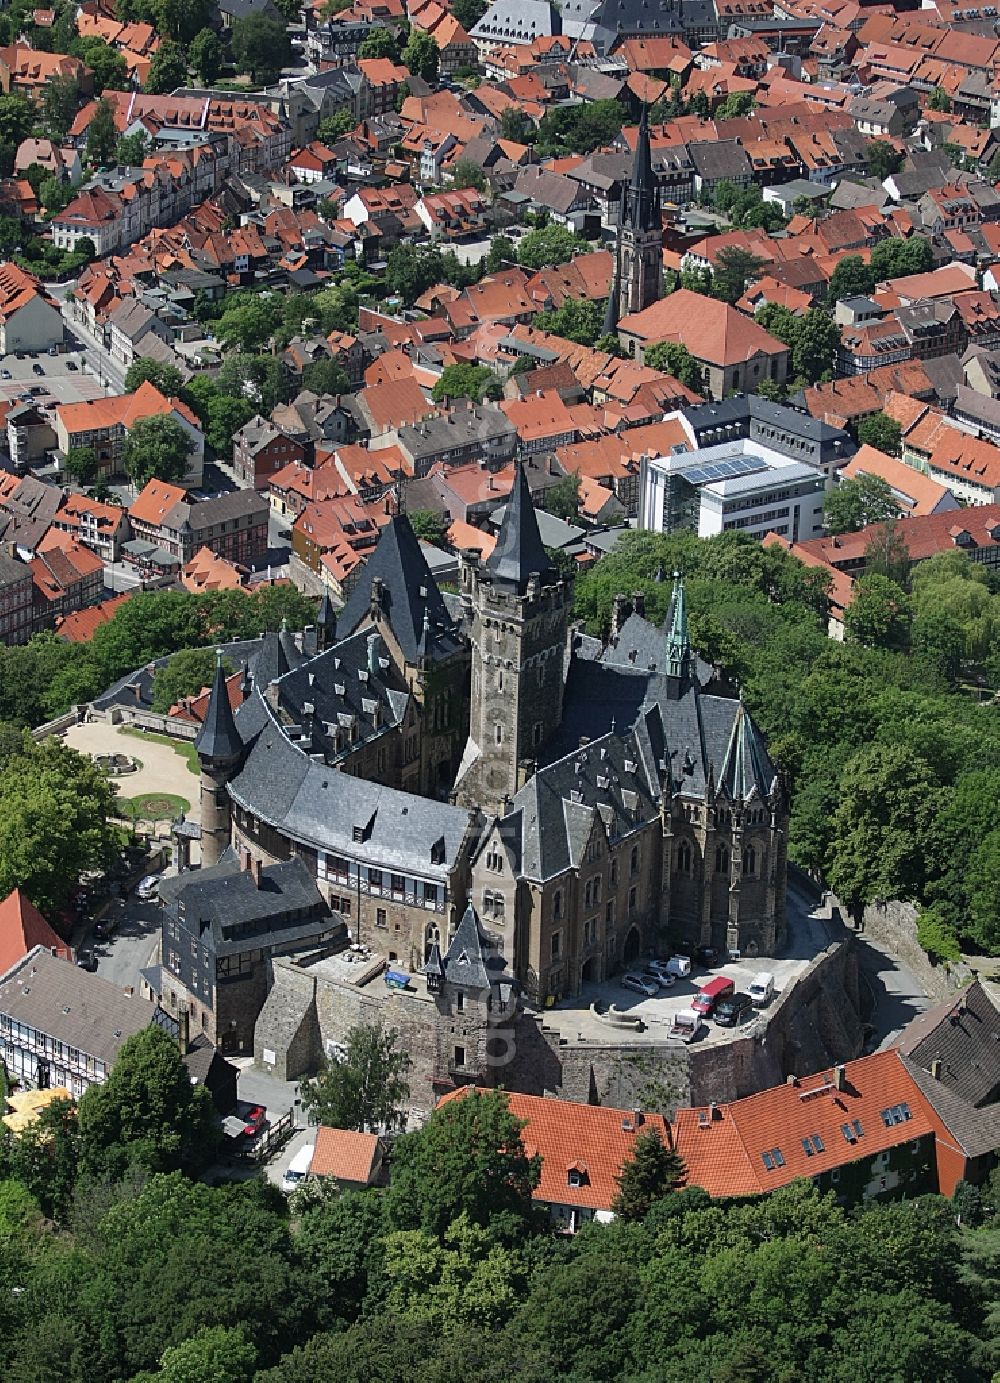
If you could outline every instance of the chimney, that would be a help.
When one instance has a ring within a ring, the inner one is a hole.
[[[632,1113],[634,1126],[637,1131],[644,1122],[642,1110],[638,1107],[633,1107]]]
[[[786,1085],[793,1087],[798,1087],[798,1080],[797,1076],[793,1074],[789,1074],[786,1078]]]
[[[709,1113],[711,1121],[721,1120],[722,1116],[722,1112],[718,1107],[717,1103],[713,1101],[709,1105]]]
[[[645,593],[642,589],[632,592],[632,607],[635,614],[641,617],[645,616]]]
[[[611,637],[615,639],[619,636],[624,623],[628,617],[629,607],[627,598],[622,594],[616,594],[613,600],[611,623]]]
[[[942,1077],[943,1063],[941,1057],[936,1057],[931,1061],[930,1073],[934,1079],[940,1081]]]
[[[845,1064],[838,1064],[834,1067],[833,1076],[833,1083],[836,1090],[841,1092],[845,1090],[847,1086],[846,1069]]]

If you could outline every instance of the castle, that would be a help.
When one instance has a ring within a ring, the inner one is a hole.
[[[621,599],[608,646],[579,632],[571,623],[572,589],[545,552],[524,472],[519,469],[494,552],[485,560],[463,555],[458,595],[439,590],[406,517],[392,519],[339,616],[324,598],[315,628],[299,641],[279,635],[277,664],[244,672],[237,697],[219,668],[199,739],[203,867],[214,865],[230,846],[239,858],[265,865],[298,857],[355,940],[398,969],[424,974],[429,993],[444,961],[457,971],[456,934],[470,911],[481,940],[532,1006],[574,994],[645,956],[684,944],[769,956],[782,947],[785,930],[786,799],[763,740],[741,700],[721,693],[690,644],[683,582],[676,577],[667,623],[659,629]]]

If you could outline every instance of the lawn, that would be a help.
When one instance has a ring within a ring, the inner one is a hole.
[[[149,821],[174,820],[190,811],[190,802],[178,795],[166,793],[152,792],[129,798],[119,798],[123,815],[132,819]]]
[[[147,742],[151,741],[169,746],[176,753],[185,759],[189,771],[196,775],[200,775],[200,767],[197,753],[192,742],[178,739],[159,733],[141,731],[129,726],[122,726],[119,732]]]

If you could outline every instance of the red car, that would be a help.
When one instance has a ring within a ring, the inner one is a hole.
[[[265,1107],[257,1106],[251,1108],[245,1119],[244,1135],[251,1138],[258,1136],[267,1123]]]

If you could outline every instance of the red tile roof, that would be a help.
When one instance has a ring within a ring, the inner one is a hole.
[[[674,1122],[675,1148],[685,1162],[687,1184],[700,1186],[715,1197],[754,1195],[848,1164],[930,1133],[945,1133],[943,1125],[907,1070],[898,1051],[891,1049],[845,1064],[842,1088],[838,1088],[834,1071],[826,1071],[714,1108],[678,1109]],[[887,1124],[882,1112],[904,1107],[910,1114]]]
[[[349,1130],[344,1130],[321,1126],[318,1130],[310,1171],[312,1175],[333,1177],[339,1180],[365,1184],[369,1182],[377,1157],[379,1142],[377,1135]]]
[[[667,1145],[670,1131],[662,1115],[642,1114],[637,1130],[632,1111],[519,1094],[508,1093],[510,1113],[525,1123],[521,1138],[529,1158],[538,1153],[542,1159],[541,1179],[532,1199],[544,1203],[609,1211],[618,1190],[616,1176],[631,1157],[637,1134],[656,1131]],[[444,1096],[438,1105],[469,1096],[473,1088],[466,1087]],[[581,1172],[581,1186],[569,1186],[569,1171]]]
[[[111,619],[120,605],[131,596],[131,592],[126,592],[99,603],[58,618],[55,627],[56,634],[67,641],[75,643],[88,643],[97,628]]]
[[[4,974],[36,946],[40,945],[55,951],[66,960],[72,960],[72,950],[54,931],[35,905],[18,889],[14,889],[0,904],[0,975]]]
[[[619,324],[620,331],[648,343],[672,340],[682,342],[695,358],[720,366],[732,365],[746,361],[759,353],[774,355],[787,353],[787,347],[768,333],[759,324],[725,303],[682,288],[640,312],[626,316]]]

